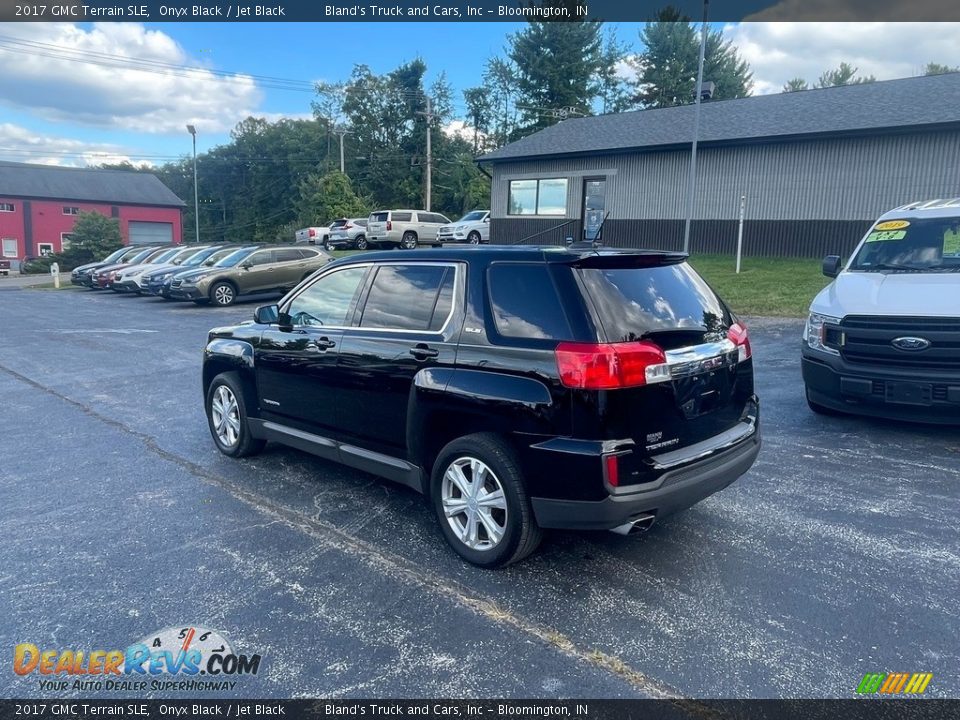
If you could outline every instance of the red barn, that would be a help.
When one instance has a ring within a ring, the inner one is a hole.
[[[67,246],[77,213],[94,211],[118,219],[125,244],[179,244],[182,240],[182,210],[186,204],[154,175],[141,172],[24,164],[0,161],[0,258],[14,260],[60,251]]]

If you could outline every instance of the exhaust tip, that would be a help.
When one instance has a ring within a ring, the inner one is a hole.
[[[611,529],[611,532],[623,535],[631,535],[645,532],[651,528],[655,520],[655,514],[645,514],[633,519],[626,523]]]

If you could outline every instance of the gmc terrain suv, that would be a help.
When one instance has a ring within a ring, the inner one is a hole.
[[[220,452],[237,458],[259,452],[270,439],[404,484],[429,496],[447,542],[467,561],[490,568],[521,559],[536,548],[543,528],[611,529],[626,534],[689,506],[727,486],[750,468],[760,449],[758,402],[754,390],[751,348],[746,329],[680,254],[652,251],[510,246],[460,246],[435,250],[365,254],[331,263],[275,304],[256,309],[255,322],[211,330],[205,351],[202,380],[209,429]]]
[[[854,413],[900,420],[960,424],[960,209],[960,198],[915,203],[898,208],[880,217],[863,238],[846,267],[842,269],[839,256],[828,256],[823,262],[823,273],[835,280],[813,299],[803,337],[802,367],[808,405],[820,414]]]

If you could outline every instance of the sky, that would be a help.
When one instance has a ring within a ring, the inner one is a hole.
[[[355,64],[368,64],[375,73],[383,73],[419,56],[428,64],[428,83],[443,70],[455,91],[455,111],[463,113],[462,90],[479,84],[486,59],[502,53],[509,34],[523,28],[521,23],[403,23],[337,23],[80,23],[0,23],[0,160],[78,165],[127,160],[159,164],[191,153],[191,139],[184,126],[196,125],[199,153],[229,141],[229,129],[250,115],[269,119],[311,117],[312,83],[347,79]],[[821,72],[846,61],[881,80],[918,75],[928,61],[960,67],[959,23],[795,23],[755,22],[718,26],[751,65],[754,75],[754,93],[777,92],[788,79],[799,76],[814,82]],[[620,39],[639,53],[639,23],[609,23]],[[150,68],[174,66],[176,74],[148,72]]]

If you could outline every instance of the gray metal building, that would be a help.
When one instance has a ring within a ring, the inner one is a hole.
[[[873,220],[886,210],[915,200],[960,196],[960,73],[704,103],[701,109],[694,219],[690,235],[692,252],[734,252],[741,196],[745,196],[744,255],[817,257],[830,253],[849,253]],[[511,243],[540,232],[531,242],[561,242],[565,237],[591,238],[604,215],[603,242],[608,245],[676,249],[682,248],[693,126],[693,105],[567,120],[483,156],[477,161],[492,173],[491,241]]]

